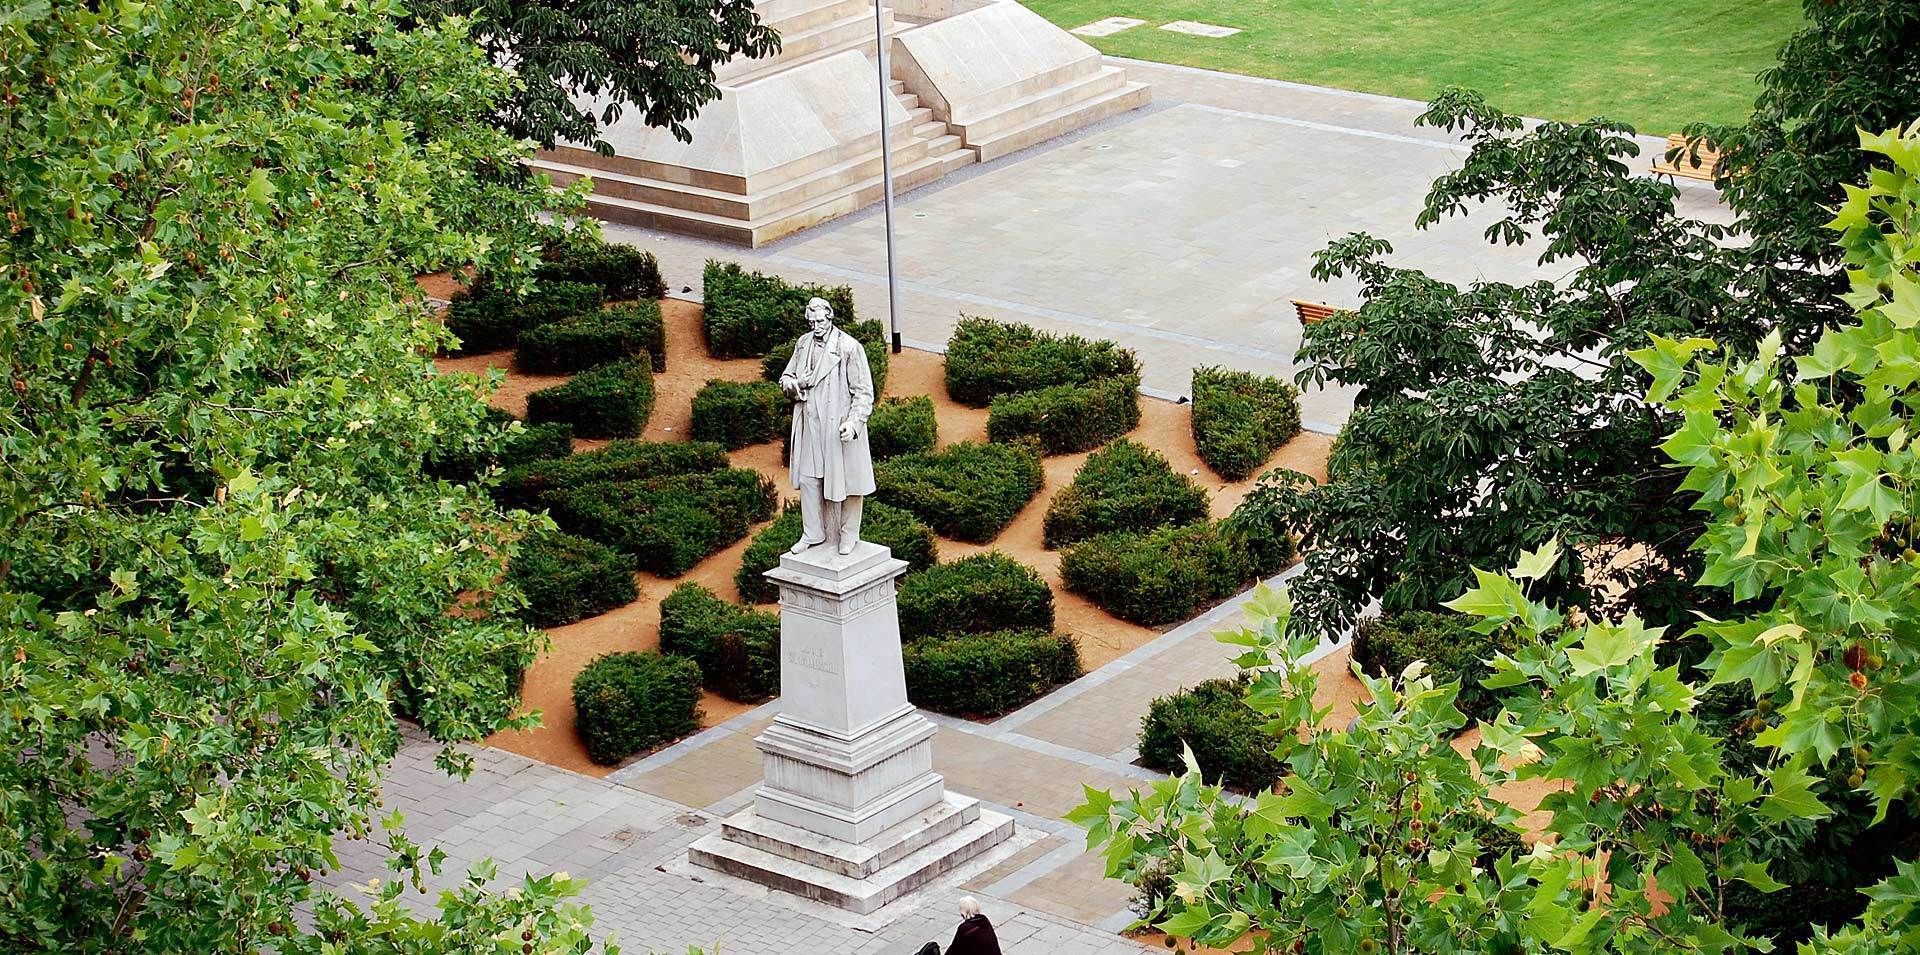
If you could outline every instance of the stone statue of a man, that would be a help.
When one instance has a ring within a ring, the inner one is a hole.
[[[800,337],[779,382],[784,393],[794,401],[790,440],[790,477],[801,498],[803,535],[790,552],[798,554],[815,545],[831,542],[842,556],[850,553],[859,541],[863,497],[876,489],[866,427],[875,400],[872,379],[864,347],[834,325],[831,305],[820,297],[809,300],[805,312],[810,331]]]

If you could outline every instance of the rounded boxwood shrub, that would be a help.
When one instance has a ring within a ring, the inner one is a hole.
[[[890,350],[884,326],[880,322],[871,320],[848,323],[841,320],[841,315],[836,310],[836,320],[846,333],[861,343],[867,356],[875,395],[881,395],[884,391],[890,365]],[[799,330],[790,338],[770,349],[762,358],[762,377],[771,382],[778,381],[794,351],[796,339],[807,330],[803,320]]]
[[[446,315],[446,325],[459,339],[457,354],[475,354],[513,347],[524,331],[577,314],[599,309],[604,301],[604,293],[597,285],[562,281],[539,281],[523,298],[483,277],[469,289],[457,294],[451,302]]]
[[[1190,748],[1205,777],[1241,791],[1258,792],[1270,789],[1283,776],[1284,766],[1272,754],[1273,740],[1264,728],[1266,719],[1245,705],[1243,698],[1246,681],[1215,678],[1153,701],[1143,720],[1139,746],[1140,762],[1150,768],[1169,773],[1183,772],[1183,747]]]
[[[1241,480],[1252,474],[1269,460],[1274,452],[1300,431],[1299,393],[1295,387],[1279,378],[1214,367],[1194,368],[1192,379],[1191,427],[1198,453],[1211,469],[1227,480]]]
[[[560,457],[533,461],[508,468],[493,494],[504,505],[530,509],[540,506],[543,496],[550,491],[590,484],[716,471],[730,465],[724,448],[710,442],[648,442],[617,439],[601,449]]]
[[[945,384],[952,400],[974,407],[987,406],[996,395],[1036,390],[1059,385],[1075,385],[1138,374],[1140,370],[1136,355],[1111,341],[1094,341],[1075,335],[1054,335],[1020,323],[1007,323],[976,316],[962,316],[949,340],[945,361]]]
[[[591,760],[602,765],[615,764],[636,753],[656,747],[693,732],[698,727],[700,670],[695,662],[684,657],[618,651],[599,657],[580,671],[572,685],[575,724]]]
[[[699,584],[689,582],[679,586],[661,602],[660,646],[663,652],[682,655],[698,661],[707,688],[736,702],[754,702],[779,693],[780,627],[778,615],[727,602]]]
[[[667,291],[655,257],[652,253],[630,246],[591,239],[571,244],[549,246],[535,274],[542,279],[571,281],[598,285],[609,300],[656,299],[664,297]]]
[[[1044,478],[1038,446],[1030,442],[1003,444],[964,442],[936,451],[904,455],[876,463],[876,498],[886,503],[912,512],[941,535],[968,542],[985,543],[997,536],[1042,487]]]
[[[1113,615],[1148,627],[1187,619],[1206,606],[1234,594],[1264,576],[1284,567],[1285,562],[1261,564],[1267,549],[1250,547],[1244,535],[1228,520],[1165,528],[1145,533],[1117,532],[1090,538],[1064,551],[1060,571],[1067,590],[1083,595]]]
[[[588,369],[563,384],[534,392],[528,396],[528,421],[535,424],[558,421],[572,423],[576,436],[584,438],[631,438],[641,433],[653,408],[654,392],[652,371],[647,361],[628,358]]]
[[[794,285],[777,276],[747,271],[738,264],[708,260],[703,273],[703,327],[710,355],[719,358],[759,357],[784,344],[791,344],[806,328],[804,309],[809,298],[820,297],[830,302],[836,322],[846,327],[856,321],[851,289],[847,286]]]
[[[1181,526],[1206,520],[1210,514],[1208,493],[1186,476],[1176,472],[1161,454],[1131,439],[1121,439],[1089,456],[1070,484],[1052,499],[1045,517],[1043,542],[1051,549],[1115,531],[1148,531],[1167,526]]]
[[[500,446],[496,464],[509,469],[536,461],[566,457],[573,452],[573,426],[565,422],[550,422],[523,427],[520,431],[508,434]]]
[[[908,696],[916,706],[954,715],[987,717],[1000,715],[1027,703],[1081,674],[1077,646],[1071,637],[1042,631],[1006,631],[989,633],[944,635],[916,640],[902,648]]]
[[[991,441],[1002,442],[1032,435],[1048,454],[1072,453],[1097,447],[1129,432],[1140,423],[1139,377],[1129,375],[1081,384],[1058,385],[1032,391],[1002,394],[991,399],[987,433]]]
[[[772,440],[779,436],[788,413],[788,401],[777,384],[764,381],[738,382],[715,379],[707,382],[693,399],[691,434],[697,440],[716,442],[730,450]]]
[[[898,594],[898,615],[903,638],[909,641],[935,635],[1016,630],[1051,631],[1055,623],[1052,591],[1036,570],[996,551],[971,556],[909,576],[900,583]]]
[[[751,470],[730,468],[706,473],[609,483],[598,483],[551,491],[544,498],[558,524],[566,530],[609,545],[633,557],[641,569],[667,577],[680,576],[709,555],[745,537],[749,527],[770,517],[777,498],[772,482]]]
[[[515,361],[524,371],[541,374],[570,374],[613,361],[646,354],[655,373],[665,371],[663,322],[657,301],[648,301],[614,306],[571,316],[524,331],[518,338]]]
[[[870,499],[863,505],[861,539],[890,548],[893,557],[908,562],[908,578],[934,565],[937,558],[937,543],[932,529],[908,512]],[[777,599],[777,587],[764,577],[764,573],[778,565],[780,556],[798,541],[802,530],[801,517],[797,504],[789,504],[780,517],[757,533],[742,557],[742,563],[735,575],[736,586],[743,600],[755,603],[768,603]]]
[[[607,545],[560,531],[543,531],[527,536],[516,549],[506,575],[525,595],[529,604],[520,614],[528,623],[541,627],[561,626],[632,602],[637,596],[633,574],[634,560]]]
[[[1471,619],[1453,612],[1407,611],[1383,617],[1368,617],[1358,622],[1352,642],[1352,658],[1371,677],[1398,676],[1411,663],[1422,659],[1436,682],[1459,681],[1460,689],[1455,705],[1471,720],[1493,719],[1501,708],[1497,696],[1481,683],[1492,672],[1486,661],[1496,653],[1517,651],[1524,642],[1509,630],[1486,633],[1474,632]]]
[[[868,419],[869,445],[873,459],[879,460],[907,454],[933,451],[937,441],[937,418],[931,398],[924,395],[902,398],[886,398],[877,403]]]

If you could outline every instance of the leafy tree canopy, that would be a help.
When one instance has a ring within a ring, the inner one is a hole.
[[[535,218],[578,202],[523,174],[521,147],[489,123],[512,78],[489,63],[462,20],[410,23],[390,0],[172,0],[86,4],[27,0],[0,14],[0,361],[0,678],[0,946],[12,950],[135,952],[473,952],[508,930],[528,932],[529,952],[583,951],[585,915],[558,902],[573,889],[564,879],[531,880],[512,898],[469,886],[442,899],[444,922],[419,922],[398,899],[402,877],[366,910],[335,893],[334,839],[384,838],[403,877],[438,860],[376,821],[378,771],[399,743],[398,709],[443,741],[472,740],[514,724],[518,679],[539,634],[512,620],[518,597],[495,586],[510,548],[532,519],[498,511],[479,490],[423,477],[427,450],[489,441],[477,382],[436,375],[429,356],[448,338],[424,308],[413,274],[475,262],[522,279],[541,242]],[[468,761],[448,747],[442,763],[457,771]]]
[[[499,101],[496,119],[504,130],[549,148],[561,141],[590,145],[609,155],[612,147],[597,138],[602,126],[617,121],[627,108],[639,111],[648,126],[666,127],[684,142],[691,138],[685,123],[720,92],[713,79],[714,69],[735,56],[764,57],[779,51],[780,37],[760,21],[752,0],[424,0],[423,9],[445,14],[472,14],[473,37],[498,62],[511,65],[522,84]]]

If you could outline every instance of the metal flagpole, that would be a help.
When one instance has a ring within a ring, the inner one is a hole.
[[[887,38],[884,25],[884,0],[874,0],[882,155],[889,306],[889,324],[892,352],[899,353],[902,348],[899,316],[897,275],[895,262],[894,195],[887,103],[891,97]]]

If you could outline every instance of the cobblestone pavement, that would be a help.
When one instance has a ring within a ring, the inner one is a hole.
[[[1519,282],[1563,276],[1568,264],[1538,266],[1539,246],[1489,246],[1480,234],[1495,214],[1488,209],[1417,231],[1413,225],[1432,179],[1457,167],[1466,151],[1443,131],[1414,126],[1424,103],[1160,64],[1113,59],[1154,88],[1154,104],[991,162],[967,167],[901,197],[895,208],[902,333],[908,344],[938,350],[962,312],[1027,322],[1051,330],[1115,339],[1140,353],[1148,392],[1169,398],[1188,394],[1190,368],[1212,363],[1290,377],[1301,335],[1291,298],[1350,306],[1358,300],[1351,282],[1322,283],[1309,276],[1313,252],[1349,232],[1364,231],[1393,243],[1392,261],[1462,284],[1480,277]],[[884,215],[877,205],[754,250],[628,227],[608,226],[607,235],[654,250],[673,294],[698,299],[702,262],[715,257],[802,281],[851,285],[862,317],[886,318]],[[1351,411],[1351,393],[1339,388],[1305,394],[1302,414],[1309,429],[1333,434]],[[1687,182],[1681,185],[1681,206],[1690,215],[1725,220],[1711,184]],[[1644,167],[1665,142],[1648,137],[1637,165]]]

